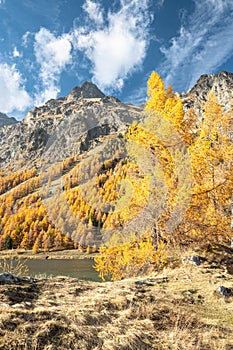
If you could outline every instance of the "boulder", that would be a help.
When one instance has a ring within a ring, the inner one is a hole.
[[[182,264],[189,263],[193,265],[198,266],[204,262],[205,260],[205,259],[199,256],[191,255],[193,256],[187,256],[183,258],[182,259]]]
[[[0,275],[0,284],[13,284],[11,283],[17,284],[19,283],[21,279],[19,278],[21,277],[17,277],[12,274],[5,272],[1,274]]]
[[[216,291],[217,294],[225,298],[227,298],[231,296],[232,294],[232,293],[231,289],[223,286],[219,286]]]

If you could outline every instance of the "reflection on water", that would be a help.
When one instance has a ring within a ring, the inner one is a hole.
[[[94,261],[91,259],[61,259],[50,259],[46,260],[32,259],[33,260],[22,261],[28,266],[29,270],[28,274],[33,277],[33,276],[41,274],[45,274],[49,276],[61,276],[63,275],[91,281],[101,281],[98,276],[98,272],[93,268]]]

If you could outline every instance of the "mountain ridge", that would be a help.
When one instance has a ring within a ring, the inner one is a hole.
[[[90,137],[98,138],[108,133],[114,133],[125,132],[130,124],[135,120],[139,120],[143,111],[142,107],[120,102],[120,100],[112,96],[105,96],[93,83],[85,82],[79,87],[73,88],[67,96],[49,100],[43,106],[37,107],[28,112],[22,121],[13,126],[9,126],[5,125],[0,128],[1,145],[0,150],[0,165],[6,169],[8,166],[10,171],[14,171],[19,169],[23,166],[35,166],[36,162],[43,153],[49,139],[59,125],[67,122],[66,129],[67,134],[79,133],[82,129],[85,135],[82,135],[83,142],[80,151],[84,144],[87,146],[91,141]],[[88,132],[92,127],[96,129],[95,133]],[[72,152],[68,150],[65,156],[70,157]],[[108,124],[108,128],[102,127]]]
[[[181,94],[181,99],[183,103],[184,109],[186,111],[192,107],[200,120],[202,118],[203,108],[202,108],[207,99],[208,94],[210,91],[214,92],[219,102],[223,107],[224,111],[230,110],[233,106],[233,73],[222,71],[217,74],[205,74],[201,75],[194,86],[190,88],[187,92]]]
[[[233,104],[233,73],[224,71],[221,71],[216,74],[202,74],[195,84],[186,92],[181,92],[180,97],[186,111],[192,107],[200,118],[202,111],[201,106],[206,100],[210,90],[216,94],[220,104],[226,109],[232,108]],[[80,105],[84,100],[88,106],[89,106],[95,102],[110,103],[121,102],[119,99],[113,96],[106,96],[93,82],[86,81],[79,86],[76,86],[69,92],[67,96],[60,97],[46,101],[44,105],[35,107],[28,112],[27,113],[21,122],[27,123],[35,117],[46,116],[48,111],[52,111],[51,116],[60,116],[60,107],[65,104],[71,104],[75,101],[79,101]],[[5,114],[0,112],[0,127],[14,124],[20,122],[13,117],[9,117]],[[131,103],[124,103],[127,105],[138,106]],[[67,116],[69,113],[69,108],[66,114]],[[65,107],[70,107],[66,105]]]
[[[117,133],[126,131],[129,125],[135,120],[142,120],[144,113],[142,106],[138,106],[121,102],[120,100],[112,96],[107,96],[94,84],[90,82],[85,82],[79,86],[74,87],[67,96],[49,100],[42,106],[36,107],[28,112],[22,121],[18,122],[13,118],[9,118],[4,114],[0,113],[0,135],[1,139],[0,156],[0,165],[5,169],[8,167],[10,171],[17,170],[25,166],[33,167],[43,152],[50,137],[56,129],[62,122],[67,121],[68,128],[67,133],[76,132],[74,125],[82,124],[83,131],[86,129],[86,134],[81,138],[85,140],[84,144],[90,145],[90,138],[91,133],[87,130],[93,127],[98,127],[92,136],[96,138],[103,136],[106,132],[110,133]],[[226,72],[219,72],[221,73],[208,75],[205,74],[200,77],[195,85],[186,92],[180,95],[185,113],[193,108],[200,121],[203,115],[203,106],[210,91],[214,91],[220,103],[224,105],[225,109],[232,109],[233,101],[233,74]],[[109,125],[107,129],[102,125]],[[68,151],[66,157],[71,156]]]
[[[18,121],[13,117],[9,117],[5,114],[0,112],[0,127],[4,126],[5,125],[9,125],[16,124]]]
[[[179,194],[186,180],[187,195],[182,202],[182,211],[191,195],[192,205],[188,206],[187,221],[179,223],[179,219],[185,211],[173,220],[176,226],[178,220],[179,228],[174,239],[180,240],[180,231],[191,232],[181,239],[188,244],[193,241],[193,230],[189,230],[189,225],[193,225],[198,235],[202,215],[206,216],[206,207],[210,200],[208,190],[214,191],[214,196],[218,196],[218,190],[223,192],[227,199],[227,206],[220,205],[219,214],[222,209],[228,221],[231,214],[231,181],[232,172],[227,168],[231,153],[230,138],[223,142],[220,133],[216,142],[209,145],[205,142],[212,139],[212,125],[222,125],[220,118],[226,118],[227,135],[231,124],[230,113],[224,114],[217,105],[214,98],[208,100],[209,112],[205,114],[207,124],[198,122],[198,117],[188,111],[183,120],[182,105],[176,94],[166,91],[158,74],[152,72],[151,79],[155,86],[162,86],[161,91],[154,89],[153,93],[156,101],[146,113],[142,107],[123,103],[111,97],[89,93],[85,99],[78,89],[73,90],[69,103],[66,97],[48,101],[44,106],[38,107],[31,111],[22,122],[0,128],[0,137],[1,193],[4,233],[0,238],[0,247],[11,247],[6,237],[12,238],[14,249],[18,246],[35,251],[42,248],[46,250],[49,246],[86,249],[91,244],[97,247],[111,238],[111,230],[117,230],[127,238],[131,232],[138,236],[148,227],[154,230],[154,217],[157,204],[153,202],[155,197],[147,182],[151,172],[159,169],[155,166],[158,157],[165,175],[170,189],[166,215],[160,219],[165,220],[167,216],[172,218],[173,198],[174,189]],[[183,138],[181,143],[176,140],[171,146],[172,128],[166,133],[162,119],[159,115],[164,102],[156,98],[160,91],[170,106],[163,117],[173,122],[174,118],[179,117],[177,128]],[[219,227],[218,238],[229,244],[229,235],[230,226],[218,216]],[[224,183],[224,188],[212,188],[212,163],[216,168],[214,181],[226,175],[229,181]],[[207,190],[207,194],[204,203],[190,193],[193,180],[200,193]],[[159,174],[154,187],[163,199],[164,183],[163,176]],[[172,151],[175,155],[177,145],[181,146],[178,155],[178,165],[173,165],[169,158]],[[214,86],[207,82],[204,96]],[[199,137],[207,126],[207,138]],[[210,229],[216,231],[216,224],[210,220]],[[231,84],[227,80],[227,91],[231,94]],[[198,92],[199,85],[192,92],[191,98]],[[194,180],[189,176],[193,171],[196,176]],[[167,223],[163,221],[158,225],[163,228]],[[207,174],[204,185],[202,173]],[[210,78],[204,75],[200,81]],[[218,118],[212,111],[218,110]],[[196,162],[190,166],[190,158]],[[188,224],[193,215],[195,220]],[[222,155],[221,144],[225,147]],[[151,110],[152,118],[147,116]],[[153,230],[151,238],[155,241]],[[157,137],[157,125],[160,133]],[[76,216],[82,220],[76,222]],[[203,101],[203,94],[198,102]],[[199,171],[202,175],[199,181]]]

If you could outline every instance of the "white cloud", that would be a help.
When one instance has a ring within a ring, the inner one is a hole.
[[[136,105],[140,105],[145,103],[146,101],[147,92],[146,81],[145,81],[143,86],[142,87],[138,87],[133,90],[130,94],[131,95],[126,96],[123,102],[125,101],[127,103],[129,101],[134,104]]]
[[[73,42],[76,49],[83,51],[92,64],[93,81],[102,89],[121,89],[127,76],[137,69],[140,69],[144,60],[149,40],[149,25],[152,17],[149,12],[149,0],[142,1],[140,0],[121,0],[121,8],[116,12],[109,12],[106,23],[101,28],[97,26],[93,31],[90,26],[83,28],[76,28],[73,33]],[[103,19],[103,11],[98,6],[99,17]],[[89,5],[91,1],[87,0],[83,8],[90,6]]]
[[[34,50],[37,63],[40,65],[39,77],[40,77],[42,85],[42,89],[35,97],[35,104],[40,105],[49,99],[56,98],[60,91],[59,84],[60,76],[62,72],[66,67],[66,66],[72,62],[71,50],[72,48],[70,36],[67,33],[57,37],[55,35],[45,28],[41,28],[39,32],[36,33],[35,37]]]
[[[31,98],[28,94],[25,89],[24,82],[19,72],[14,65],[10,66],[4,63],[0,63],[0,111],[4,113],[10,113],[14,111],[14,110],[23,111],[32,104]]]
[[[22,37],[22,44],[25,48],[26,47],[28,46],[29,38],[32,33],[28,31],[27,32],[26,31]]]
[[[83,8],[86,12],[91,20],[92,20],[98,25],[104,24],[103,23],[104,21],[103,16],[103,12],[100,7],[100,5],[91,0],[86,0],[86,1],[83,6]]]
[[[89,70],[93,76],[93,81],[105,90],[114,90],[123,88],[125,79],[135,71],[141,69],[149,42],[149,29],[152,17],[149,11],[149,0],[144,0],[141,4],[141,0],[120,0],[120,6],[118,10],[106,12],[96,0],[85,0],[83,7],[86,23],[89,23],[84,27],[73,27],[68,34],[56,35],[46,28],[41,28],[36,34],[28,31],[22,36],[22,47],[27,48],[33,42],[35,62],[31,61],[30,70],[35,82],[33,105],[41,105],[51,98],[56,98],[60,91],[60,80],[62,72],[67,69],[68,65],[73,63],[72,58],[78,55],[82,58],[88,59],[91,63]],[[15,110],[22,111],[30,105],[32,101],[25,89],[22,77],[14,65],[1,64],[0,89],[1,93],[0,100],[1,104],[0,111],[10,113]],[[11,58],[17,58],[22,56],[22,52],[15,45]],[[29,60],[25,56],[24,65],[28,64]],[[79,67],[86,62],[78,61]],[[0,0],[1,5],[4,1]]]
[[[21,57],[21,54],[15,46],[12,54],[14,58]]]
[[[172,38],[169,47],[162,47],[161,50],[165,57],[163,64],[159,69],[166,78],[166,82],[170,84],[176,84],[176,89],[186,89],[195,83],[201,74],[206,73],[211,73],[223,64],[233,53],[233,42],[232,38],[233,28],[233,4],[232,0],[194,0],[195,6],[195,10],[186,20],[187,24],[181,26],[178,36]],[[184,81],[187,82],[187,86],[182,85]]]

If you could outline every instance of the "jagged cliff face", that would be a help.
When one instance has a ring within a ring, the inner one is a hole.
[[[117,98],[110,96],[105,96],[93,83],[86,82],[79,87],[76,87],[65,97],[50,100],[44,105],[29,111],[22,122],[18,122],[13,118],[9,118],[0,112],[0,167],[6,168],[10,171],[17,170],[26,167],[36,166],[39,159],[43,154],[47,143],[50,137],[59,126],[62,142],[58,143],[58,149],[55,151],[62,154],[64,158],[71,156],[74,151],[73,146],[69,148],[69,139],[76,136],[80,138],[76,151],[77,153],[81,153],[95,146],[103,136],[114,134],[124,133],[129,125],[135,120],[141,120],[143,117],[143,107],[122,103]],[[233,73],[221,72],[217,75],[202,75],[195,85],[188,92],[181,95],[185,111],[193,108],[200,121],[203,117],[203,105],[207,99],[208,93],[213,90],[225,110],[231,110],[233,107]]]
[[[97,110],[99,106],[99,109],[106,109],[106,107],[111,111],[117,107],[121,108],[120,107],[120,101],[116,98],[109,96],[105,96],[93,83],[86,82],[79,87],[72,89],[68,96],[56,99],[52,99],[47,102],[44,106],[38,107],[31,111],[29,111],[23,121],[26,124],[31,126],[41,120],[47,119],[62,118],[73,116],[82,111],[91,107]],[[127,104],[121,104],[121,107],[126,108]],[[97,115],[98,118],[98,112]]]
[[[23,121],[11,126],[4,126],[0,128],[0,166],[9,170],[17,170],[25,166],[30,167],[35,166],[45,150],[46,145],[50,137],[59,126],[63,142],[57,144],[60,149],[56,149],[57,152],[63,154],[64,158],[72,155],[73,150],[67,146],[64,153],[64,147],[68,142],[70,137],[81,136],[82,142],[79,142],[79,147],[75,150],[78,154],[93,146],[92,141],[97,140],[105,135],[109,135],[113,133],[121,133],[126,131],[128,126],[135,120],[139,120],[141,118],[143,111],[142,107],[121,103],[117,98],[110,96],[106,96],[92,83],[87,82],[78,87],[74,88],[67,97],[49,100],[45,105],[36,108],[28,112]]]
[[[209,91],[212,91],[217,97],[219,102],[223,107],[225,111],[233,109],[233,74],[223,71],[218,74],[202,75],[197,82],[187,93],[183,93],[181,96],[182,101],[184,105],[184,109],[188,110],[192,107],[200,120],[201,120],[203,116],[203,106],[207,99]]]

